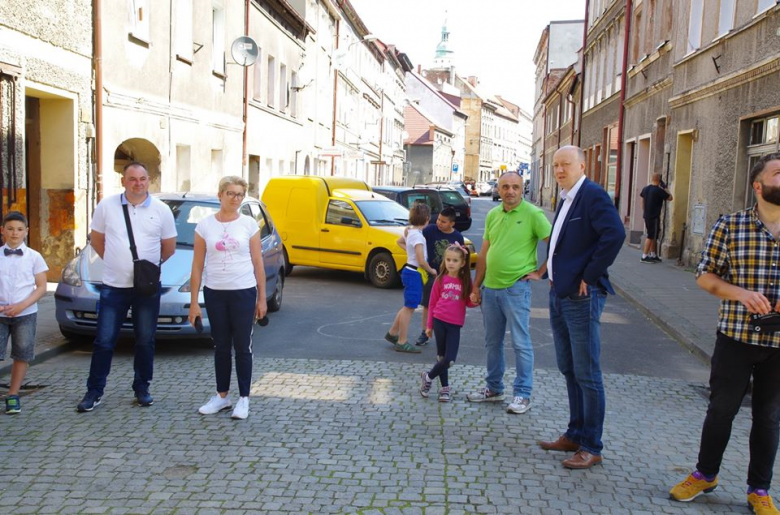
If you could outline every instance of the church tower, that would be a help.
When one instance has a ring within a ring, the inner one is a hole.
[[[445,11],[445,19],[444,24],[442,27],[441,36],[441,40],[436,49],[435,57],[433,63],[433,70],[448,70],[453,67],[454,51],[449,48],[449,39],[450,33],[447,27],[447,14]]]

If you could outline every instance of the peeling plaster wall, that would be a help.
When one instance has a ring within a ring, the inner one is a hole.
[[[4,0],[0,15],[0,62],[18,67],[21,71],[13,87],[16,98],[12,99],[10,82],[4,80],[0,88],[0,103],[2,110],[0,121],[0,148],[4,157],[0,162],[0,172],[8,178],[7,150],[11,140],[11,108],[16,115],[15,137],[16,141],[16,203],[8,206],[8,188],[3,189],[3,212],[13,209],[27,212],[30,197],[34,195],[38,206],[35,213],[29,213],[31,221],[31,240],[39,241],[39,249],[49,265],[49,280],[57,281],[64,266],[85,243],[88,230],[89,195],[87,191],[89,168],[89,145],[86,134],[92,122],[92,0]],[[66,124],[70,129],[66,136],[40,138],[41,167],[40,188],[26,189],[28,182],[25,151],[26,129],[25,96],[40,98],[42,102],[60,102],[59,108],[49,112],[42,110],[40,121],[42,130],[52,124]]]

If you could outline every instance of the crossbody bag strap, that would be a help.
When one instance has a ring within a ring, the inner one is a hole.
[[[138,256],[135,243],[134,238],[133,232],[130,220],[128,207],[127,204],[122,204],[123,212],[130,244],[130,248],[133,259],[133,261],[138,261]]]

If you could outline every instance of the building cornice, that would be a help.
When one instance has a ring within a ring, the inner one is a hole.
[[[725,76],[710,83],[682,93],[671,98],[669,102],[672,109],[676,109],[703,99],[743,85],[769,75],[780,71],[780,57],[776,56],[771,57]]]
[[[673,84],[673,78],[669,76],[645,88],[625,100],[624,105],[627,109],[672,86]]]

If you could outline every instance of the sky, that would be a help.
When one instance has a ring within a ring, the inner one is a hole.
[[[542,32],[550,21],[584,19],[585,0],[393,0],[389,2],[382,0],[350,0],[370,32],[386,43],[396,45],[400,51],[406,53],[415,67],[419,64],[424,68],[431,65],[439,41],[446,10],[450,35],[450,49],[454,51],[454,63],[458,74],[462,76],[476,75],[480,82],[480,89],[486,94],[498,94],[532,114],[533,104],[535,67],[533,57]]]

